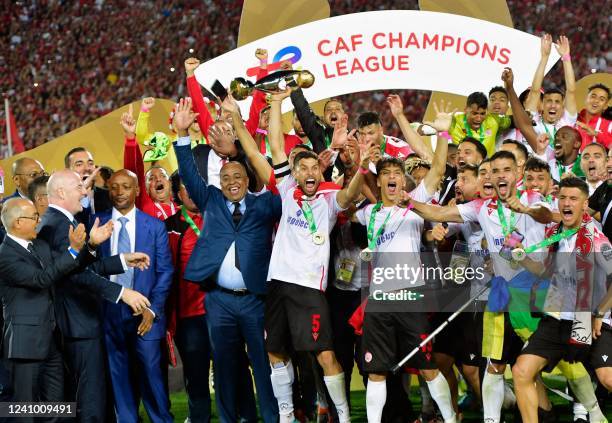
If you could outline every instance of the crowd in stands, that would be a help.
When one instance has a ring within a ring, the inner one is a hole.
[[[35,147],[77,128],[133,100],[135,94],[163,98],[175,99],[182,94],[180,69],[174,68],[187,57],[196,56],[204,61],[235,48],[243,1],[223,0],[185,0],[138,2],[133,0],[23,1],[1,0],[0,35],[5,40],[0,46],[0,92],[9,96],[19,131],[27,149]],[[610,20],[606,11],[606,0],[571,2],[557,1],[509,0],[508,5],[515,28],[537,35],[546,32],[565,33],[573,44],[584,46],[574,54],[577,80],[594,70],[607,71],[612,61],[609,38]],[[365,0],[330,0],[331,16],[381,9],[419,9],[418,2],[413,0],[389,0],[381,3]],[[350,112],[366,109],[379,112],[383,124],[394,136],[400,133],[382,100],[388,93],[355,93],[342,98]],[[406,90],[400,92],[408,118],[412,121],[421,119],[427,105],[429,92]],[[558,64],[549,75],[549,84],[562,85],[563,73]],[[182,45],[184,52],[182,56],[176,45]]]

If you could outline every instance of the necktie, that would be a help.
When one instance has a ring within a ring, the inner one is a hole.
[[[72,226],[76,229],[76,228],[78,225],[79,224],[76,219],[73,218],[71,222]]]
[[[238,202],[234,202],[232,203],[234,206],[234,210],[232,214],[232,218],[233,222],[236,227],[238,226],[242,217],[242,214],[240,210],[240,203]],[[236,245],[234,245],[235,253],[235,265],[238,270],[240,270],[240,265],[239,258]]]
[[[131,253],[131,245],[128,231],[126,225],[129,220],[125,217],[121,217],[117,220],[121,223],[121,227],[119,233],[117,245],[117,254],[126,253]],[[132,288],[133,284],[134,269],[130,267],[128,270],[121,274],[117,275],[116,282],[121,285],[128,288]]]
[[[33,244],[31,241],[29,244],[28,242],[28,246],[27,248],[30,253],[35,257],[42,267],[44,267],[44,266],[41,259],[38,255],[34,249]]]

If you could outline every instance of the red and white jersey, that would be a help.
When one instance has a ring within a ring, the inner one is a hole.
[[[383,207],[376,213],[374,229],[375,235],[389,215],[389,218],[383,230],[376,241],[374,260],[372,264],[372,268],[395,268],[400,259],[402,264],[406,261],[409,266],[415,269],[419,269],[421,265],[420,258],[421,236],[424,225],[424,220],[410,209],[395,206],[391,207]],[[424,285],[423,278],[419,276],[416,280],[408,281],[387,281],[383,284],[377,283],[374,279],[370,285],[371,289],[380,289],[388,291],[415,286]],[[409,193],[410,197],[420,202],[427,202],[432,199],[432,195],[428,194],[423,181],[414,190]],[[356,217],[362,225],[368,226],[374,205],[369,205],[356,212]],[[385,253],[408,253],[407,255],[393,254],[382,254]]]
[[[162,203],[151,201],[145,203],[142,208],[143,212],[162,221],[175,214],[179,207],[173,202],[167,203]]]
[[[383,135],[384,139],[383,144],[384,146],[383,157],[391,157],[400,159],[404,160],[410,155],[414,153],[408,143],[398,138],[391,136]]]
[[[513,269],[508,261],[501,257],[499,253],[504,243],[505,238],[500,221],[498,213],[497,199],[477,199],[468,203],[456,205],[464,222],[479,222],[485,235],[490,253],[492,258],[495,275],[509,280],[522,270],[522,268]],[[545,225],[538,222],[528,215],[515,212],[515,230],[524,236],[522,244],[527,247],[543,240],[545,235]],[[545,202],[543,197],[537,191],[524,191],[520,198],[522,204],[532,207],[544,206],[550,209],[550,205]],[[511,222],[511,210],[504,206],[503,211],[506,222]]]
[[[329,234],[334,226],[339,212],[343,210],[337,202],[336,196],[339,191],[339,187],[331,189],[320,189],[312,200],[301,200],[310,205],[318,232],[324,235],[325,239],[323,243],[319,245],[314,243],[308,223],[304,216],[303,212],[294,197],[297,187],[293,178],[285,178],[276,187],[282,199],[282,214],[273,247],[268,275],[268,281],[273,279],[324,291],[327,285],[327,275],[330,258],[330,249]]]

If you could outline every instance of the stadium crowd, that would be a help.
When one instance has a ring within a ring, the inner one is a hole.
[[[44,1],[38,2],[2,0],[0,33],[6,41],[0,47],[0,91],[10,97],[20,134],[27,148],[33,148],[81,126],[127,103],[134,98],[134,94],[164,98],[176,98],[183,94],[179,70],[175,65],[193,54],[204,61],[235,48],[243,2],[232,0],[206,1],[154,1],[137,4],[132,1]],[[606,0],[585,1],[569,5],[555,0],[539,1],[511,1],[507,2],[516,29],[538,35],[544,32],[565,33],[574,45],[584,46],[574,57],[578,79],[594,70],[607,72],[612,61],[609,41],[610,25],[609,16],[599,11],[606,10]],[[417,10],[419,2],[411,0],[398,0],[375,3],[362,0],[335,0],[330,2],[331,16],[374,10],[378,8]],[[379,102],[387,93],[381,93],[373,98],[371,93],[355,93],[342,98],[349,112],[365,109],[377,111],[391,135],[399,136],[399,131],[388,111]],[[409,120],[420,120],[429,97],[429,92],[407,90],[400,92]],[[561,67],[555,67],[547,84],[562,85]],[[217,22],[213,27],[202,22]]]
[[[287,89],[267,94],[255,90],[248,116],[243,116],[231,93],[217,101],[205,98],[193,72],[207,56],[179,58],[192,45],[186,33],[209,38],[210,55],[220,55],[239,21],[227,18],[227,39],[215,38],[187,19],[168,24],[167,31],[190,26],[178,43],[141,49],[125,44],[113,63],[110,47],[91,49],[106,61],[99,69],[81,54],[73,64],[59,63],[68,80],[98,80],[102,87],[85,86],[73,100],[66,82],[43,101],[65,114],[68,102],[90,101],[100,113],[120,97],[130,103],[136,91],[146,96],[135,111],[131,105],[118,122],[124,132],[123,169],[106,168],[84,146],[65,151],[64,168],[49,175],[44,164],[25,155],[4,171],[17,188],[1,200],[0,297],[3,308],[2,359],[0,367],[0,401],[74,402],[78,421],[138,422],[141,403],[151,422],[174,421],[168,389],[168,369],[181,357],[190,422],[237,422],[351,421],[350,385],[355,366],[365,385],[368,422],[414,421],[455,423],[471,412],[486,423],[508,421],[513,412],[524,422],[554,421],[558,418],[541,375],[557,369],[573,402],[573,421],[607,422],[612,378],[612,132],[609,86],[594,83],[585,98],[576,98],[575,59],[589,51],[556,30],[542,35],[531,88],[515,93],[513,69],[500,69],[499,84],[468,95],[463,111],[450,111],[447,104],[434,104],[435,120],[422,123],[406,111],[405,93],[369,93],[327,100],[321,117],[314,114],[304,91],[289,77]],[[157,93],[181,96],[170,117],[170,128],[153,128],[148,119],[156,104],[148,85],[132,75],[153,76],[133,61],[135,56],[175,70],[176,77],[159,74]],[[158,3],[159,8],[128,8],[121,19],[159,11],[160,16],[201,11],[198,3]],[[553,48],[559,53],[560,80],[548,81],[544,69]],[[294,105],[293,133],[282,133],[281,102]],[[85,24],[65,52],[87,49],[90,24]],[[268,52],[263,45],[253,53],[259,62],[258,78],[268,75]],[[418,380],[421,406],[417,415],[410,400],[411,380]],[[335,14],[368,6],[356,0],[332,6]],[[81,3],[73,6],[104,12],[110,2]],[[459,380],[465,380],[472,403],[459,401]],[[525,25],[538,31],[544,24],[535,17],[524,16]],[[210,368],[213,372],[216,415],[211,415]],[[218,3],[208,2],[208,15],[225,13]],[[22,23],[32,19],[26,7],[17,17]],[[50,16],[61,16],[56,3],[48,3]],[[138,42],[155,44],[144,29]],[[165,58],[146,57],[146,51],[163,52]],[[511,372],[513,387],[504,379]]]

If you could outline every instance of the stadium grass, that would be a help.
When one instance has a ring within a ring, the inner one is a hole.
[[[363,423],[367,422],[365,405],[365,391],[357,373],[353,380],[357,382],[352,383],[351,402],[352,406],[351,417],[352,422],[357,423]],[[183,423],[188,413],[187,397],[184,391],[182,391],[171,394],[172,412],[175,422]],[[570,404],[565,400],[551,392],[549,396],[554,407],[557,418],[556,422],[573,422],[573,416]],[[564,379],[557,377],[545,378],[545,382],[549,387],[564,390],[565,384]],[[418,413],[420,409],[420,395],[416,386],[413,386],[410,397],[414,411]],[[464,412],[463,423],[474,423],[481,422],[482,417],[479,412]],[[608,419],[612,421],[612,396],[609,394],[604,412]],[[216,410],[216,406],[213,395],[212,403],[213,417],[212,422],[218,422]],[[515,417],[512,415],[507,415],[504,420],[507,422],[520,422],[520,417]],[[149,422],[148,417],[141,405],[140,414],[145,422]],[[360,386],[361,389],[354,390]]]

